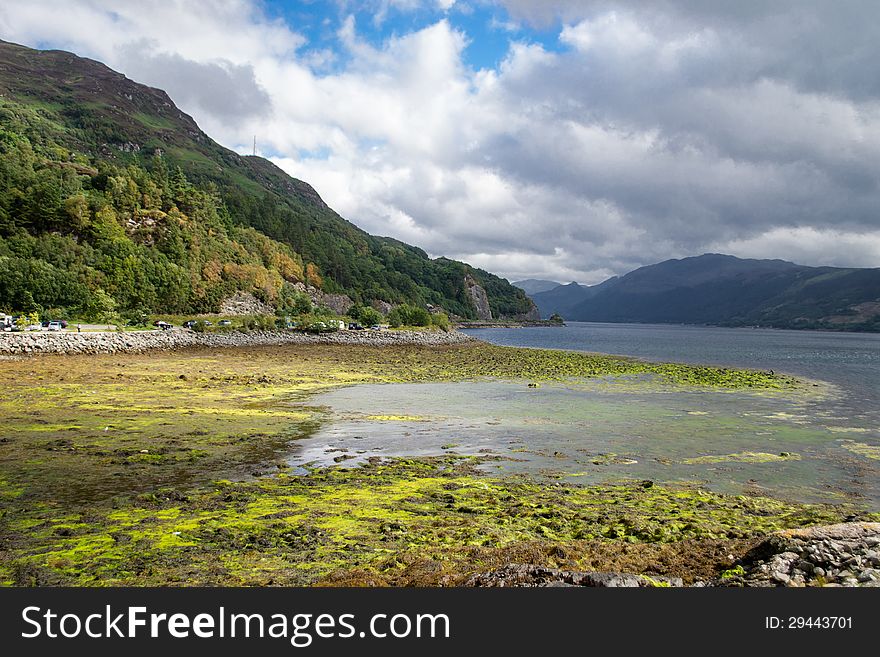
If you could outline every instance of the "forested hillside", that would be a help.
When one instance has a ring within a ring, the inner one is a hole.
[[[59,51],[36,51],[0,41],[0,310],[62,309],[85,316],[98,314],[108,307],[131,313],[216,311],[222,298],[242,289],[274,305],[292,293],[289,283],[302,282],[330,293],[347,294],[355,302],[431,304],[463,317],[476,316],[464,282],[468,274],[486,289],[494,317],[528,313],[533,305],[523,292],[492,274],[446,258],[431,259],[421,250],[392,239],[371,236],[332,211],[308,184],[291,178],[266,159],[241,156],[215,143],[161,91],[137,84],[97,62]]]

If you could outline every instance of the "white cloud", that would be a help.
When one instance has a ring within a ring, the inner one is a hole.
[[[797,262],[807,262],[817,265],[851,267],[876,267],[880,261],[880,230],[863,233],[848,232],[829,229],[818,229],[810,227],[792,227],[790,228],[775,228],[753,238],[717,244],[714,249],[742,257],[757,258],[778,258],[781,253],[787,254],[787,258]]]
[[[686,0],[657,3],[576,2],[538,3],[510,2],[513,22],[563,16],[558,53],[529,41],[527,30],[512,32],[509,52],[497,69],[474,71],[463,62],[468,43],[480,35],[461,33],[444,14],[422,29],[392,36],[378,46],[362,38],[353,14],[342,19],[335,51],[326,42],[310,43],[292,26],[267,18],[251,0],[195,3],[151,1],[148,6],[96,0],[62,3],[36,0],[0,9],[0,28],[5,38],[32,45],[49,43],[97,58],[137,79],[162,87],[218,141],[247,153],[256,133],[259,149],[292,175],[312,183],[332,208],[371,232],[398,237],[437,255],[462,258],[511,278],[534,277],[591,282],[653,261],[711,251],[795,260],[807,264],[880,265],[877,237],[880,223],[880,88],[872,92],[873,68],[862,65],[880,51],[869,9],[862,29],[821,8],[799,9],[800,21],[784,22],[785,12],[801,4],[781,4],[782,18],[761,8],[688,8]],[[377,13],[430,5],[441,11],[463,11],[464,3],[395,1],[373,3]],[[850,64],[822,26],[849,34]]]
[[[644,51],[656,49],[656,41],[653,35],[642,27],[634,18],[611,11],[591,20],[584,20],[574,25],[564,25],[560,35],[560,40],[584,52],[595,51],[612,51],[618,56],[629,57]]]

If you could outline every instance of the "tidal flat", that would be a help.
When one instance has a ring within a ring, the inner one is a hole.
[[[468,448],[468,430],[449,436],[434,430],[438,449],[412,454],[327,445],[328,460],[302,458],[303,447],[350,422],[324,398],[350,390],[399,389],[385,384],[466,385],[479,402],[480,385],[510,385],[533,391],[584,387],[632,396],[632,409],[640,409],[640,394],[747,394],[758,400],[792,400],[795,405],[827,392],[787,376],[766,372],[648,362],[602,355],[473,344],[440,347],[308,345],[10,359],[0,362],[5,383],[0,399],[4,427],[0,441],[0,582],[7,585],[359,585],[460,585],[469,574],[512,561],[680,576],[687,581],[720,574],[759,537],[774,530],[878,515],[857,495],[839,495],[832,504],[773,498],[755,490],[739,494],[708,489],[699,477],[675,478],[650,476],[663,468],[626,470],[628,457],[603,448],[582,455],[575,470],[524,432],[508,450]],[[803,466],[814,443],[800,450],[718,449],[710,418],[675,458],[685,468]],[[378,407],[363,411],[357,420],[371,426],[418,424],[431,419],[421,410]],[[836,436],[853,468],[872,469],[877,463],[861,434]],[[601,428],[602,405],[584,407]],[[525,468],[530,452],[538,452],[540,467]],[[538,421],[534,435],[549,435]]]

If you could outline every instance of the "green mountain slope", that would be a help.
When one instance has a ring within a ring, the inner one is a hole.
[[[544,316],[562,303],[568,304],[565,319],[605,322],[679,323],[873,331],[880,331],[880,269],[856,269],[803,266],[779,260],[756,260],[716,254],[706,254],[701,256],[668,261],[640,268],[618,279],[611,279],[601,285],[573,290],[564,298],[560,296],[561,288],[533,296]]]
[[[445,258],[431,259],[421,250],[392,239],[371,236],[330,209],[309,184],[292,178],[266,159],[238,155],[213,141],[161,91],[138,84],[100,63],[60,51],[38,51],[0,41],[0,259],[0,307],[5,310],[27,310],[31,307],[85,309],[108,304],[107,294],[120,310],[140,309],[157,312],[213,311],[223,297],[241,289],[273,304],[289,292],[287,283],[305,282],[328,293],[346,294],[355,302],[431,304],[463,317],[474,318],[477,312],[464,280],[469,277],[486,290],[493,316],[510,317],[530,312],[534,306],[522,291],[490,273]]]

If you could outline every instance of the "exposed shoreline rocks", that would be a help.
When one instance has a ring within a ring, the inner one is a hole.
[[[377,346],[413,345],[432,346],[460,344],[473,341],[472,337],[459,332],[397,331],[343,331],[319,334],[311,334],[291,331],[213,332],[199,333],[187,330],[163,331],[97,332],[82,333],[64,332],[0,333],[0,355],[11,356],[46,354],[98,354],[132,352],[138,353],[150,350],[171,350],[192,347],[246,347],[291,344],[343,344]]]
[[[714,580],[696,582],[691,586],[702,587],[880,587],[880,523],[862,522],[849,522],[782,531],[770,535],[750,550],[730,569]],[[508,564],[499,569],[471,576],[465,586],[484,587],[682,587],[682,579],[617,572],[586,572],[563,570],[530,564]]]
[[[649,587],[679,587],[683,586],[681,578],[652,577],[634,574],[611,572],[589,572],[571,571],[526,564],[509,564],[499,569],[486,573],[477,574],[468,579],[465,586],[476,587],[627,587],[651,588]]]
[[[521,319],[483,320],[460,320],[455,322],[455,327],[459,329],[507,328],[548,327],[561,327],[566,325],[562,322],[556,322],[549,320],[543,320],[539,319]]]
[[[799,587],[806,586],[855,587],[859,586],[880,587],[880,523],[853,522],[783,531],[773,534],[749,551],[739,562],[737,567],[727,572],[717,584],[723,586],[768,587],[775,586]]]

